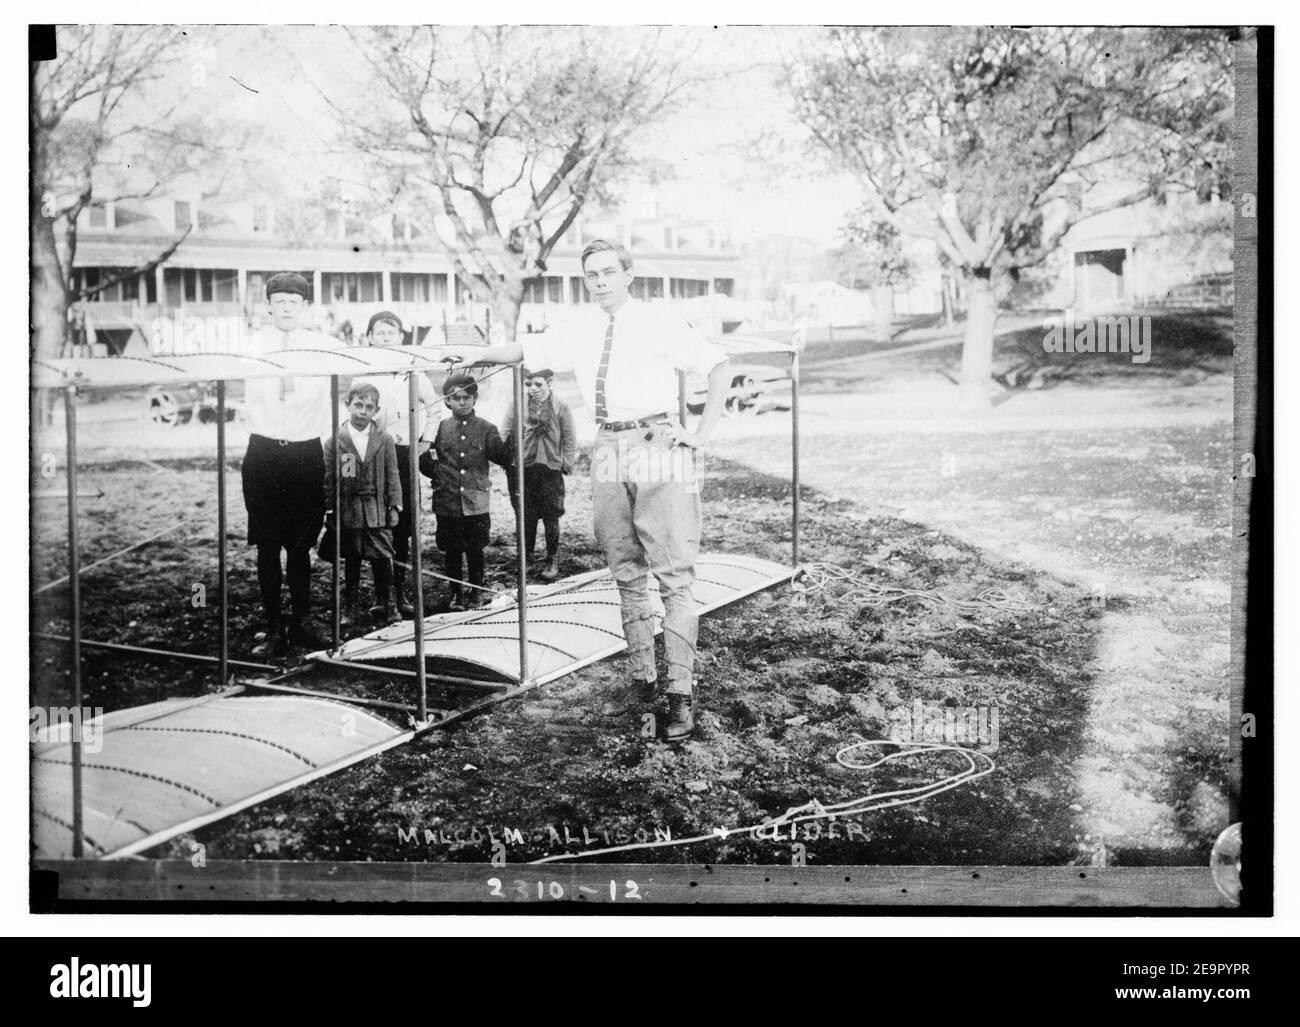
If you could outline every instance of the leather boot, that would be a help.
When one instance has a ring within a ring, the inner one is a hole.
[[[318,635],[305,618],[295,618],[291,623],[288,635],[289,646],[311,650],[319,650],[327,647],[327,643]]]
[[[400,568],[395,567],[393,588],[395,607],[403,619],[413,619],[415,611],[405,589],[405,572]]]
[[[540,579],[547,582],[553,582],[559,577],[558,562],[558,557],[555,555],[550,555],[544,567],[539,574]]]
[[[347,630],[356,625],[361,616],[357,601],[357,593],[355,588],[349,589],[345,587],[341,600],[340,609],[340,630]]]
[[[693,708],[692,696],[679,693],[668,693],[670,720],[665,727],[664,738],[668,742],[684,741],[692,735],[694,728]]]

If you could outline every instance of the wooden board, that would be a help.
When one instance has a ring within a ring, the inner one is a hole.
[[[508,905],[544,912],[583,905],[626,914],[649,905],[678,904],[852,905],[931,910],[935,907],[1021,908],[1050,906],[1100,910],[1162,908],[1230,911],[1231,905],[1215,888],[1208,867],[1138,868],[930,866],[746,866],[575,863],[484,865],[422,863],[300,863],[281,861],[212,861],[198,867],[186,860],[103,863],[82,861],[39,862],[36,869],[54,873],[58,901],[266,903],[288,902],[475,903],[485,912]]]

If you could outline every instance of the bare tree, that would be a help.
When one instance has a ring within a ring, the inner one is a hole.
[[[962,27],[947,29],[846,29],[830,31],[824,45],[788,67],[786,76],[801,116],[822,149],[841,166],[857,174],[893,223],[905,233],[931,239],[963,274],[968,310],[961,370],[962,402],[974,408],[988,407],[998,282],[1046,259],[1076,223],[1175,188],[1195,188],[1188,169],[1225,163],[1232,110],[1227,36],[1209,30]],[[1139,183],[1117,195],[1089,186],[1131,179]]]
[[[31,63],[29,113],[31,155],[29,189],[32,333],[33,354],[40,357],[58,357],[66,340],[69,306],[127,277],[150,270],[170,257],[186,236],[184,232],[148,260],[81,291],[74,288],[73,265],[76,256],[78,223],[83,212],[93,204],[153,197],[191,166],[195,156],[206,149],[212,130],[180,116],[185,96],[173,90],[169,96],[151,88],[164,79],[189,43],[179,28],[164,26],[59,26],[56,59]]]
[[[671,48],[663,31],[525,27],[458,28],[416,27],[348,30],[367,68],[371,85],[360,104],[327,87],[321,91],[336,114],[347,148],[364,159],[364,180],[381,209],[397,211],[440,240],[461,282],[513,338],[526,280],[546,272],[548,258],[587,202],[602,195],[611,178],[635,163],[629,144],[634,135],[674,109],[691,81],[685,70],[690,51],[676,35]]]

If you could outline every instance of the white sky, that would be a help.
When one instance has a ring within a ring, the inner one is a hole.
[[[771,234],[806,236],[830,247],[847,211],[862,201],[861,190],[850,176],[830,174],[804,147],[804,134],[773,77],[781,54],[812,30],[799,27],[698,28],[700,51],[693,60],[693,72],[719,75],[719,79],[696,91],[683,110],[661,123],[648,126],[633,143],[639,153],[671,164],[677,178],[660,185],[661,214],[720,222],[738,245]],[[331,124],[311,81],[328,81],[335,85],[362,71],[362,62],[335,31],[309,27],[250,27],[191,27],[195,59],[203,62],[207,79],[202,99],[220,117],[261,120],[305,150],[314,150]],[[193,61],[186,61],[177,72],[188,81]],[[293,57],[284,57],[280,39],[292,43]],[[629,213],[636,213],[636,196],[629,196]]]

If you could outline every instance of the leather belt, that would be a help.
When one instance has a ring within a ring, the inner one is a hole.
[[[666,412],[660,412],[637,419],[620,421],[605,421],[598,426],[600,430],[605,431],[616,432],[641,428],[649,428],[659,421],[667,418]]]
[[[319,440],[315,439],[301,440],[289,440],[273,438],[255,433],[251,433],[251,438],[258,438],[263,440],[268,443],[272,443],[282,447],[310,444]]]

